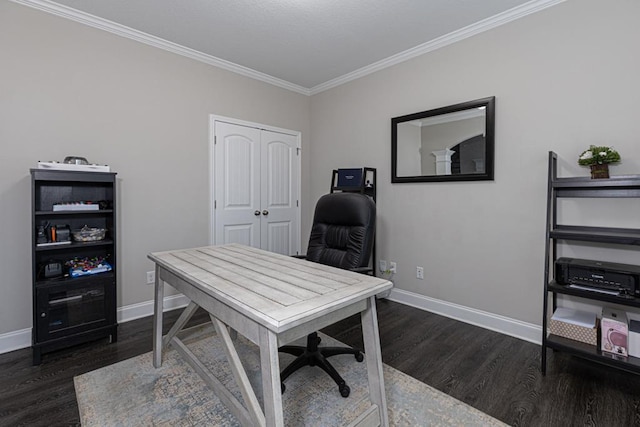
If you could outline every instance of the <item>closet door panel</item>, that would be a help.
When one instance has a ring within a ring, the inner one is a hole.
[[[216,122],[215,165],[216,170],[215,185],[216,202],[215,217],[215,244],[239,243],[260,248],[260,222],[261,218],[260,197],[260,130],[253,128],[221,122]]]
[[[262,209],[261,240],[263,249],[287,255],[295,254],[298,238],[296,225],[298,208],[297,157],[296,136],[263,130],[261,136],[261,203]]]

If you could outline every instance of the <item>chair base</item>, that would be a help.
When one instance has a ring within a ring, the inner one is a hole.
[[[338,386],[341,396],[347,398],[350,393],[350,389],[343,379],[326,358],[341,354],[353,354],[358,362],[362,362],[364,358],[362,352],[356,349],[345,347],[325,347],[319,348],[318,344],[322,341],[317,332],[307,335],[307,346],[284,346],[279,348],[279,351],[296,356],[296,359],[287,366],[281,373],[281,384],[282,392],[285,391],[284,381],[292,374],[299,369],[305,366],[318,366],[331,376]]]

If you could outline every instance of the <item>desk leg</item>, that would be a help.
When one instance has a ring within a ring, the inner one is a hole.
[[[164,283],[160,278],[160,269],[156,264],[155,273],[155,286],[154,309],[153,338],[153,364],[155,368],[159,368],[162,364],[162,345],[163,309]]]
[[[366,310],[361,313],[361,318],[365,351],[370,398],[372,402],[378,406],[381,426],[388,426],[388,416],[386,402],[386,397],[381,356],[380,343],[376,309],[376,303],[375,296],[369,298]]]
[[[264,408],[266,424],[269,427],[277,427],[284,426],[281,386],[277,338],[275,333],[265,328],[261,328],[259,335],[259,341]]]

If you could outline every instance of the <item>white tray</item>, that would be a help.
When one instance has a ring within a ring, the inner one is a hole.
[[[37,169],[48,169],[61,170],[78,171],[101,172],[110,172],[110,166],[106,165],[98,165],[94,164],[88,165],[83,165],[63,163],[53,162],[43,162],[39,161]]]

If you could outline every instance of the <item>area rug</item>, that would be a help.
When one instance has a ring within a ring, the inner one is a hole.
[[[164,354],[162,368],[153,368],[151,352],[75,377],[74,382],[82,426],[241,426],[236,418],[231,415],[194,370],[172,349]],[[318,368],[305,367],[286,380],[286,391],[283,395],[284,418],[286,426],[344,426],[355,420],[369,405],[366,370],[366,362],[357,363],[352,355],[339,355],[330,359],[352,390],[349,398],[342,398],[333,380]],[[383,368],[390,425],[395,426],[505,426],[505,424],[385,364]],[[223,351],[210,326],[194,328],[183,339],[194,354],[241,400],[241,396],[232,376]],[[259,351],[257,347],[239,335],[236,346],[255,391],[260,389]],[[335,340],[322,334],[322,345],[341,345]],[[293,360],[292,355],[280,354],[281,368]],[[259,401],[262,392],[257,392]]]

